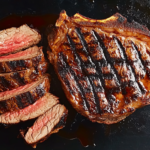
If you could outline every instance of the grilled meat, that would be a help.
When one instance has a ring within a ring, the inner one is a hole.
[[[0,93],[0,113],[4,113],[10,111],[16,111],[20,109],[22,109],[32,104],[39,99],[44,96],[46,92],[48,92],[50,88],[49,77],[47,75],[43,75],[38,81],[33,82],[29,84],[24,85],[12,90],[3,92]]]
[[[31,46],[37,44],[41,40],[41,36],[36,30],[32,29],[26,25],[23,25],[18,28],[12,27],[12,28],[0,31],[0,56],[16,52]]]
[[[17,87],[22,86],[37,80],[46,72],[47,68],[47,62],[41,62],[37,67],[33,67],[29,69],[16,72],[6,73],[4,73],[0,74],[0,92],[1,92],[14,89],[15,88],[19,88]]]
[[[29,128],[29,129],[25,135],[24,135],[23,131],[21,131],[24,138],[27,143],[31,145],[35,148],[36,148],[37,143],[42,142],[48,138],[51,134],[56,133],[62,128],[64,127],[66,120],[66,116],[67,118],[68,111],[63,105],[59,104],[56,105],[50,109],[36,120],[33,126]]]
[[[125,118],[132,113],[138,108],[150,104],[150,92],[149,94],[150,86],[150,43],[149,45],[150,37],[150,31],[145,27],[135,22],[128,23],[126,18],[117,13],[109,18],[102,20],[96,20],[85,17],[77,13],[72,17],[68,17],[65,11],[62,11],[59,18],[56,23],[56,28],[51,30],[51,32],[48,36],[49,45],[52,51],[53,52],[48,52],[50,61],[54,66],[62,85],[68,99],[76,110],[94,122],[110,124],[118,122]]]
[[[39,63],[44,62],[45,62],[45,60],[44,55],[42,51],[42,47],[39,47],[35,46],[33,47],[27,49],[27,50],[5,56],[0,57],[0,73],[5,73],[18,71],[27,69],[29,68],[38,66]]]
[[[16,111],[8,112],[1,115],[0,116],[0,123],[9,124],[15,124],[21,122],[19,121],[24,121],[35,118],[43,114],[59,102],[57,97],[56,97],[49,93],[46,93],[43,97],[36,101],[34,104],[30,105],[27,107],[23,109]]]

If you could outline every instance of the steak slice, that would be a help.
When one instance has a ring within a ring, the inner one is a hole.
[[[85,17],[79,14],[76,14],[72,17],[68,17],[65,11],[62,11],[56,23],[56,28],[51,30],[51,32],[48,37],[49,45],[52,51],[53,52],[48,52],[50,61],[54,66],[62,85],[68,99],[76,110],[94,122],[110,124],[118,122],[125,118],[132,113],[138,108],[150,104],[150,38],[150,31],[145,27],[135,22],[129,23],[126,18],[117,13],[109,18],[102,20],[96,20]]]
[[[19,53],[12,54],[5,56],[0,57],[0,73],[5,73],[18,71],[27,69],[32,67],[36,67],[40,62],[45,62],[45,60],[44,55],[42,51],[42,47],[32,46],[34,47],[29,48],[24,51],[18,52]]]
[[[58,98],[53,95],[49,93],[46,93],[43,97],[36,101],[34,104],[30,105],[23,109],[16,111],[8,112],[1,115],[0,116],[0,123],[9,124],[15,124],[21,122],[19,121],[24,121],[35,118],[43,114],[48,110],[58,103]]]
[[[5,30],[0,31],[0,56],[16,52],[31,46],[37,44],[41,40],[41,36],[36,30],[32,29],[28,26],[27,25],[23,25],[18,28],[13,27]]]
[[[32,104],[36,101],[42,97],[48,92],[50,88],[50,84],[48,75],[44,75],[37,81],[33,82],[29,84],[24,85],[10,91],[1,92],[0,95],[0,113],[4,113],[10,111],[16,111],[20,109],[22,109]]]
[[[15,88],[18,88],[19,87],[37,80],[43,75],[44,75],[47,69],[47,62],[41,62],[38,66],[30,68],[30,69],[19,71],[18,72],[4,73],[0,74],[0,92],[11,90]]]
[[[22,131],[22,135],[23,135],[26,142],[31,145],[35,148],[36,148],[37,143],[42,142],[48,138],[52,133],[56,133],[61,129],[64,127],[66,120],[68,112],[68,111],[63,105],[59,104],[56,105],[50,109],[36,120],[32,127],[31,126],[25,135],[24,134]]]

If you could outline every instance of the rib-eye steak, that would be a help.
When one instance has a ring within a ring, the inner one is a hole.
[[[0,92],[1,92],[14,89],[14,88],[18,88],[19,87],[37,80],[43,75],[44,75],[47,69],[47,62],[41,62],[38,66],[30,68],[31,69],[28,69],[16,72],[6,73],[0,73]]]
[[[52,29],[48,37],[49,45],[52,51],[53,52],[48,52],[50,61],[54,66],[67,97],[75,109],[83,115],[90,119],[91,121],[96,122],[110,124],[118,122],[132,113],[138,108],[150,104],[150,31],[145,27],[135,22],[129,23],[126,18],[117,13],[109,18],[102,20],[96,20],[85,17],[77,13],[72,17],[68,17],[65,11],[62,11],[59,18],[56,23],[56,28]]]
[[[16,52],[36,44],[41,40],[41,36],[36,30],[32,29],[26,25],[23,25],[18,28],[13,27],[5,30],[0,31],[0,56],[3,55],[4,55]]]
[[[58,98],[49,93],[46,93],[43,97],[38,100],[33,104],[28,106],[23,109],[21,109],[17,111],[8,112],[1,115],[0,116],[0,123],[9,124],[15,124],[21,122],[19,121],[24,121],[35,118],[43,114],[51,108],[58,103],[59,103]]]
[[[24,70],[32,67],[36,67],[39,63],[44,62],[45,62],[45,60],[44,55],[42,51],[42,47],[33,46],[33,47],[28,48],[27,50],[5,56],[0,57],[0,73],[12,72],[17,71]]]
[[[0,113],[4,113],[10,111],[16,111],[20,109],[22,109],[32,104],[43,96],[48,92],[49,92],[50,86],[49,76],[48,75],[44,75],[38,80],[29,84],[24,85],[12,90],[3,92],[0,93]]]
[[[37,143],[42,142],[48,138],[51,134],[56,133],[61,129],[63,128],[66,122],[66,118],[67,118],[68,111],[63,105],[59,104],[56,105],[50,109],[36,120],[33,126],[29,128],[29,129],[25,135],[23,131],[21,131],[21,133],[23,136],[26,142],[31,145],[35,148]]]

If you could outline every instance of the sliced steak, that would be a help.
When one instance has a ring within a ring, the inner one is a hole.
[[[29,144],[36,148],[36,144],[39,142],[43,142],[45,140],[53,133],[55,133],[59,131],[59,129],[63,128],[65,124],[68,112],[68,111],[63,105],[59,104],[58,104],[49,110],[44,114],[37,119],[32,127],[30,127],[26,134],[24,136],[25,141]]]
[[[49,93],[46,93],[43,97],[36,101],[34,104],[30,105],[27,107],[23,109],[16,111],[4,113],[5,114],[0,115],[0,123],[9,124],[15,124],[21,122],[19,121],[24,121],[35,118],[43,114],[48,110],[58,103],[58,98],[53,95]]]
[[[0,73],[5,73],[18,71],[27,69],[32,67],[36,67],[39,63],[44,62],[45,62],[45,60],[44,55],[42,51],[42,47],[39,47],[36,46],[29,48],[24,51],[18,52],[19,53],[12,54],[5,56],[0,57]]]
[[[10,111],[14,111],[25,108],[26,107],[32,104],[43,96],[45,95],[45,93],[49,91],[50,87],[50,83],[48,75],[44,75],[46,76],[42,76],[38,81],[33,82],[29,84],[24,85],[10,91],[2,92],[0,94],[0,113],[4,113]]]
[[[41,40],[41,36],[36,30],[32,29],[26,25],[23,25],[18,28],[13,27],[5,30],[0,31],[0,56],[3,55],[9,54],[26,48],[36,44]]]
[[[104,20],[96,20],[85,17],[77,13],[72,17],[68,17],[65,11],[62,11],[56,23],[56,28],[51,30],[51,32],[48,37],[49,45],[52,51],[53,52],[48,52],[50,61],[54,66],[62,85],[68,99],[75,109],[83,115],[90,119],[92,122],[96,122],[110,124],[118,122],[132,113],[138,108],[150,104],[150,38],[150,31],[145,27],[135,22],[131,23],[127,22],[127,19],[118,13]]]
[[[11,90],[15,88],[18,88],[19,87],[37,80],[46,72],[47,68],[47,62],[41,62],[37,67],[33,67],[29,69],[16,72],[6,73],[1,73],[0,76],[0,92]]]

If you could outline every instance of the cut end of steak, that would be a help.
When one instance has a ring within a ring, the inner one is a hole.
[[[39,63],[44,62],[45,62],[45,60],[44,55],[42,49],[44,48],[40,47],[34,46],[32,47],[31,47],[23,51],[13,54],[12,54],[5,56],[0,57],[0,73],[5,73],[18,71],[27,69],[29,68],[38,66]]]
[[[150,31],[145,27],[135,22],[129,23],[125,17],[117,13],[109,18],[102,20],[91,19],[78,14],[76,14],[72,17],[67,16],[66,12],[62,11],[59,18],[56,23],[56,28],[48,30],[52,32],[48,35],[49,46],[53,52],[48,52],[50,62],[54,65],[56,71],[61,82],[66,95],[70,102],[77,111],[91,120],[91,121],[96,122],[110,124],[118,122],[132,113],[138,108],[150,104],[150,52]]]
[[[8,112],[1,115],[0,116],[0,123],[7,124],[15,124],[21,122],[19,121],[24,121],[38,117],[43,114],[59,102],[58,98],[53,95],[49,93],[46,93],[43,97],[36,101],[34,104],[30,105],[23,109],[16,111]]]
[[[26,142],[31,145],[35,148],[36,148],[37,143],[42,142],[48,138],[52,133],[56,133],[57,132],[62,128],[64,127],[64,123],[66,122],[66,118],[68,113],[68,111],[63,105],[59,104],[57,104],[49,110],[44,114],[37,119],[32,127],[31,126],[25,135],[24,134],[22,131],[22,135],[23,135]],[[60,125],[59,123],[60,121]],[[62,123],[63,121],[63,125]]]
[[[19,87],[30,83],[37,80],[43,75],[46,73],[47,69],[47,62],[41,62],[38,66],[30,68],[30,69],[20,71],[16,72],[6,73],[0,73],[0,92],[8,91],[9,90],[14,90],[12,89],[17,88]]]
[[[37,44],[41,40],[41,36],[36,30],[32,29],[28,26],[27,25],[23,25],[18,28],[13,27],[5,30],[0,31],[0,56],[16,52],[31,46]]]
[[[0,113],[4,113],[10,111],[16,111],[20,109],[22,109],[32,104],[36,101],[42,97],[48,92],[50,88],[50,84],[49,77],[48,75],[44,75],[38,80],[29,84],[24,85],[10,91],[2,92],[0,94]]]

